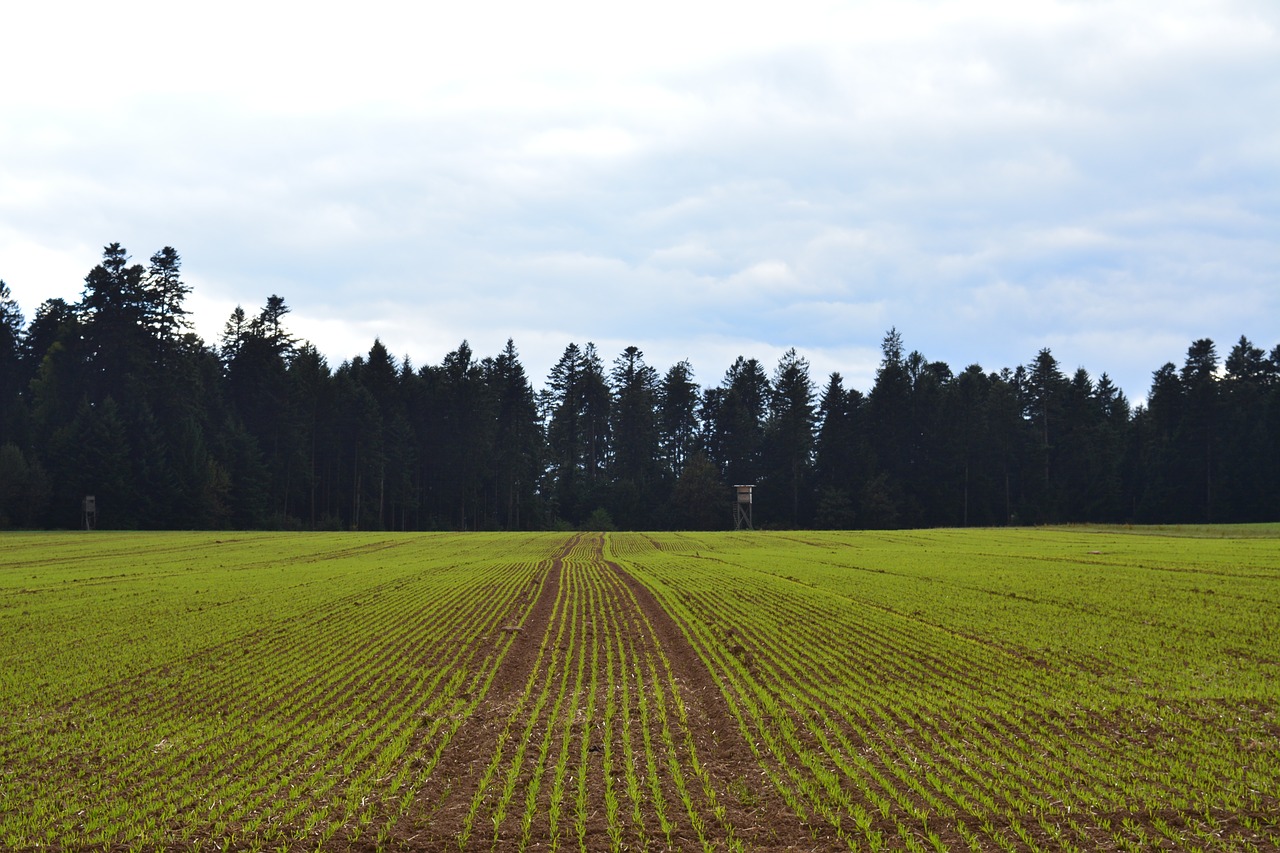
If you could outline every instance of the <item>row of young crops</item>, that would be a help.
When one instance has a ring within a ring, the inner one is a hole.
[[[696,693],[674,667],[666,646],[689,650],[668,619],[666,641],[641,602],[649,593],[603,559],[603,536],[330,537],[254,536],[235,539],[123,534],[88,538],[8,537],[0,593],[5,680],[0,725],[0,845],[6,849],[432,849],[744,849],[737,827],[754,828],[745,803],[762,793],[754,780],[724,777],[739,770],[705,726],[706,709],[686,702]],[[721,762],[713,777],[700,750]]]
[[[70,850],[555,849],[1152,850],[1280,850],[1280,538],[1273,529],[1215,539],[1075,530],[704,534],[125,534],[5,535],[0,560],[0,848]]]
[[[1277,636],[1253,633],[1274,621],[1280,566],[1274,540],[1262,541],[1251,553],[1196,568],[1198,545],[1185,543],[1190,560],[1160,560],[1152,543],[1101,572],[1146,574],[1111,591],[1119,612],[1148,608],[1174,626],[1184,619],[1167,610],[1162,583],[1213,586],[1232,596],[1239,622],[1220,618],[1213,625],[1229,639],[1254,641],[1248,674],[1261,673],[1259,681],[1222,679],[1215,696],[1202,699],[1160,679],[1168,660],[1137,660],[1125,638],[1143,642],[1148,628],[1090,606],[1089,597],[1058,586],[1055,573],[1068,564],[1082,581],[1113,543],[1098,536],[1068,544],[1047,572],[1036,566],[1016,570],[1019,541],[1008,534],[967,533],[971,552],[987,554],[988,575],[959,576],[949,563],[966,549],[945,545],[950,533],[897,534],[889,547],[869,536],[807,534],[804,542],[785,535],[651,537],[620,535],[609,540],[611,555],[651,587],[680,624],[720,688],[752,750],[789,806],[816,833],[858,850],[1271,850],[1280,848],[1280,729],[1276,715]],[[1109,620],[1114,656],[1067,636],[1045,643],[1027,641],[1044,633],[1070,634],[1100,619]],[[952,611],[981,612],[990,600],[1015,603],[1005,620],[1040,619],[1041,625],[1000,625],[993,617],[957,619]],[[1169,637],[1167,647],[1199,661],[1205,655],[1188,647],[1206,639],[1194,631]],[[1063,546],[1063,538],[1041,531],[1024,556]],[[1198,578],[1169,580],[1166,570],[1179,566],[1202,572]],[[1052,613],[1032,607],[1031,591],[1056,602]],[[1181,615],[1194,628],[1208,617],[1197,611]],[[1046,657],[1049,646],[1080,653]],[[1009,584],[990,582],[1004,569]]]
[[[211,542],[208,537],[94,536],[93,550],[48,548],[48,541],[7,538],[1,626],[4,646],[4,710],[0,714],[0,845],[6,849],[310,849],[390,838],[452,738],[483,696],[514,639],[500,626],[519,622],[536,600],[558,539],[427,537],[352,541],[339,537],[258,537],[232,542]]]
[[[622,576],[602,560],[600,534],[573,540],[548,576],[548,612],[525,627],[542,635],[526,637],[533,659],[522,682],[492,694],[467,737],[473,748],[456,750],[455,771],[442,770],[424,799],[428,808],[403,834],[404,843],[441,842],[461,848],[528,849],[742,849],[728,809],[700,758],[681,684],[650,620]]]

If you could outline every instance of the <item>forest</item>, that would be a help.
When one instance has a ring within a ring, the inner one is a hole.
[[[1105,373],[1065,372],[1047,347],[1025,365],[989,371],[974,363],[958,371],[905,346],[896,328],[885,333],[873,386],[863,394],[836,373],[817,381],[794,348],[771,367],[740,355],[713,386],[701,384],[687,360],[659,370],[631,346],[607,363],[592,343],[569,343],[539,390],[527,376],[513,340],[499,354],[478,356],[464,340],[437,365],[418,366],[392,355],[380,341],[336,367],[288,331],[286,300],[273,294],[256,313],[236,307],[214,345],[192,332],[179,253],[167,246],[139,265],[115,242],[87,275],[79,302],[47,299],[27,322],[7,285],[0,281],[0,527],[73,528],[84,525],[83,497],[95,496],[97,527],[139,529],[713,529],[732,526],[732,485],[755,484],[755,526],[779,528],[902,528],[1070,523],[1224,523],[1280,520],[1280,344],[1267,352],[1242,336],[1223,358],[1209,338],[1191,342],[1182,361],[1155,368],[1145,405],[1133,406]]]

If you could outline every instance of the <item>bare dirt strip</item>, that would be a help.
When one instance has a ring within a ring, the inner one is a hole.
[[[649,589],[614,562],[606,561],[606,566],[628,587],[668,656],[687,708],[690,729],[697,753],[717,789],[729,794],[726,801],[731,821],[746,850],[848,850],[848,845],[836,839],[829,825],[807,826],[785,805],[752,752],[704,661],[700,658],[670,614],[662,608]]]
[[[387,849],[424,850],[697,850],[844,850],[826,827],[808,829],[785,805],[758,764],[704,663],[648,589],[616,564],[603,560],[601,536],[585,534],[572,538],[546,568],[539,597],[521,624],[504,628],[517,635],[486,696],[453,737],[408,815],[397,825]]]
[[[418,806],[398,826],[393,848],[414,850],[459,849],[457,838],[470,805],[470,798],[502,733],[510,707],[527,684],[534,668],[541,639],[551,628],[565,552],[573,547],[572,539],[561,554],[553,558],[546,572],[538,598],[522,623],[503,626],[501,630],[517,634],[514,643],[498,669],[488,694],[455,734],[417,799]]]

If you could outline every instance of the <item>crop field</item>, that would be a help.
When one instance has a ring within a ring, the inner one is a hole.
[[[1280,526],[1155,529],[1084,528],[893,532],[406,534],[81,533],[0,535],[0,850],[900,850],[907,851],[1280,850]]]

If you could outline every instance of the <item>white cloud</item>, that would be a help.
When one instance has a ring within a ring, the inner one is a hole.
[[[726,296],[739,295],[749,297],[764,294],[773,294],[780,290],[793,291],[799,289],[800,282],[787,263],[775,259],[756,263],[747,268],[735,273],[728,278],[721,289]]]
[[[718,252],[708,244],[705,239],[699,238],[684,241],[678,244],[652,250],[649,254],[648,261],[654,266],[667,268],[703,269],[721,264],[722,259]]]
[[[415,5],[378,0],[354,7],[240,0],[199,10],[128,0],[112,5],[65,2],[21,5],[5,16],[10,40],[0,62],[0,111],[0,271],[29,315],[46,295],[75,298],[103,243],[121,241],[141,259],[167,243],[182,252],[204,327],[218,329],[231,305],[260,306],[271,292],[287,297],[294,326],[336,362],[367,350],[373,335],[424,364],[469,338],[479,353],[497,352],[508,335],[545,369],[570,340],[643,347],[655,364],[694,355],[701,379],[713,383],[738,353],[769,361],[794,344],[814,362],[847,357],[871,368],[824,366],[869,378],[882,331],[895,324],[911,346],[953,365],[1013,366],[1058,341],[1097,374],[1106,369],[1130,392],[1195,337],[1214,336],[1223,349],[1242,332],[1270,348],[1280,310],[1276,288],[1280,133],[1280,7],[1263,0],[1137,2],[1114,0],[921,0],[774,4],[664,1],[622,8],[594,3]],[[1153,364],[1152,352],[1180,340]]]

